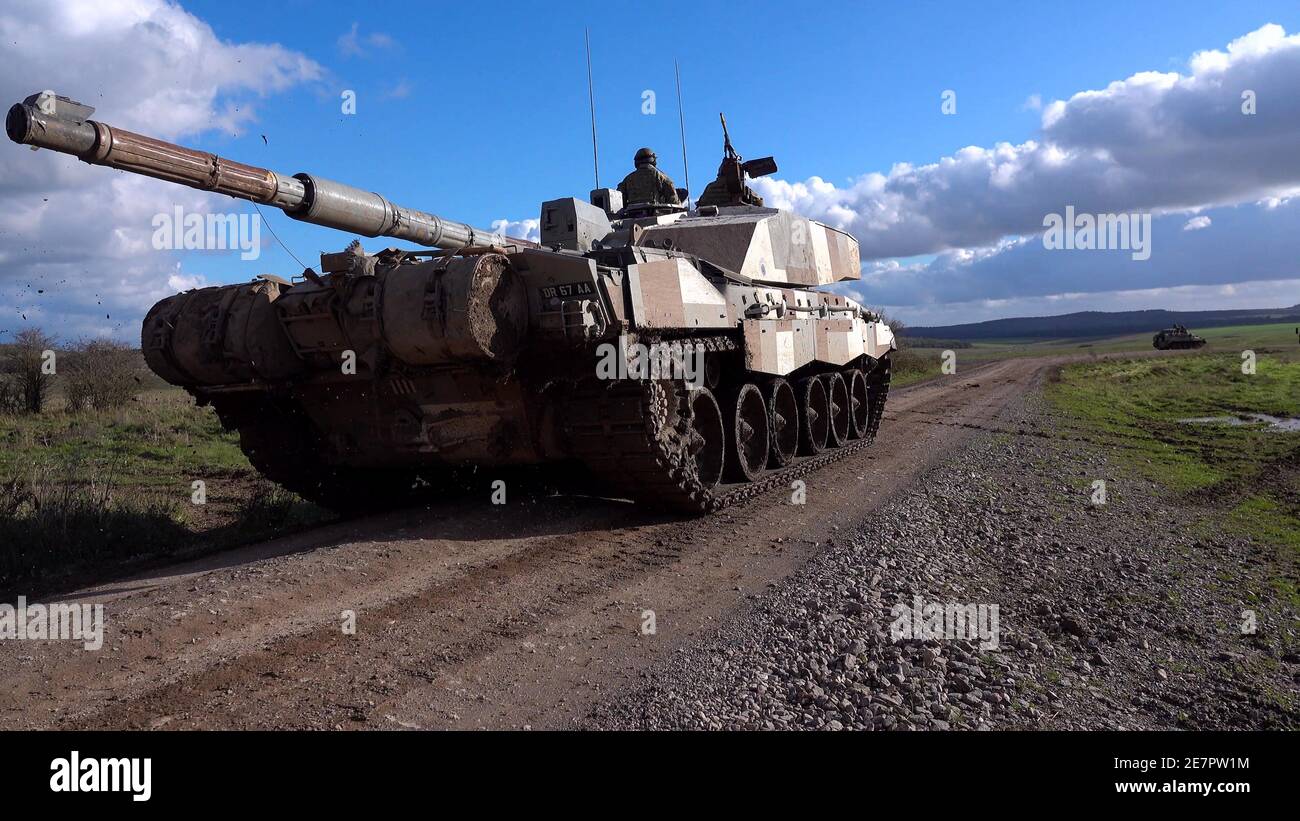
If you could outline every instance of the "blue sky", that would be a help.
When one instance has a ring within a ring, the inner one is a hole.
[[[1270,21],[1300,30],[1300,6],[1295,3],[1032,3],[724,3],[368,4],[293,1],[260,5],[255,15],[241,2],[186,2],[224,40],[274,40],[316,59],[332,73],[327,81],[258,103],[259,122],[240,140],[212,134],[194,142],[202,147],[292,173],[306,170],[378,190],[400,202],[476,223],[535,216],[541,200],[586,193],[593,184],[582,28],[591,29],[603,181],[611,185],[630,169],[631,154],[644,143],[658,150],[665,171],[679,179],[681,166],[672,60],[681,61],[688,142],[697,192],[711,177],[721,153],[717,113],[724,110],[741,153],[776,156],[784,178],[842,180],[903,162],[926,163],[968,145],[1024,140],[1037,130],[1039,114],[1022,105],[1031,94],[1058,99],[1145,70],[1174,69],[1196,50],[1214,47]],[[272,224],[288,243],[329,242],[328,233],[279,221]],[[336,41],[357,22],[363,55],[339,55]],[[357,116],[340,115],[337,88],[358,93]],[[958,92],[958,115],[941,115],[940,94],[949,88]],[[656,91],[657,114],[642,115],[642,93]],[[367,46],[364,39],[375,34],[391,37],[396,47]]]
[[[382,192],[397,202],[480,225],[534,218],[543,199],[585,195],[592,183],[583,27],[591,28],[603,184],[616,184],[641,144],[657,148],[663,170],[682,180],[672,60],[681,61],[693,189],[702,190],[721,156],[717,112],[726,112],[736,146],[747,156],[775,155],[790,191],[771,190],[771,199],[867,235],[876,193],[848,193],[869,174],[888,175],[898,163],[939,164],[965,147],[1043,140],[1044,105],[1148,71],[1190,74],[1189,59],[1272,24],[1300,32],[1300,6],[1292,2],[1196,3],[709,3],[426,4],[305,2],[262,3],[142,0],[126,12],[110,0],[16,0],[0,19],[13,73],[0,87],[14,99],[46,86],[99,106],[97,117],[286,173],[307,171]],[[153,185],[113,192],[120,205],[96,218],[84,194],[115,172],[48,166],[52,183],[44,212],[0,219],[2,331],[35,321],[68,327],[64,333],[134,334],[141,311],[170,285],[240,281],[262,271],[297,274],[297,266],[265,233],[262,258],[244,263],[235,255],[203,252],[132,254],[151,215],[169,202]],[[1000,288],[966,288],[955,303],[941,292],[954,252],[985,248],[1026,230],[1012,219],[972,241],[970,231],[891,244],[907,227],[881,229],[886,242],[863,236],[870,276],[853,292],[917,322],[1009,315],[1021,307]],[[271,210],[269,226],[309,265],[320,251],[341,248],[351,237],[295,222]],[[1286,186],[1261,184],[1248,190],[1132,201],[1152,208],[1238,208]],[[0,195],[31,209],[30,179],[15,182],[34,161],[7,143],[0,150]],[[117,237],[116,244],[71,260],[66,212],[88,208],[81,228]],[[1233,298],[1267,304],[1300,302],[1287,285],[1247,289]],[[105,278],[94,305],[57,287],[71,276]],[[1179,285],[1166,267],[1134,271],[1133,290]],[[194,109],[158,118],[154,95],[194,102]],[[30,42],[32,30],[59,31],[47,58]],[[796,187],[816,179],[835,188],[832,197],[804,196]],[[1300,272],[1278,269],[1249,274],[1261,282],[1295,281]],[[1082,307],[1137,307],[1130,299],[1097,296]],[[1026,297],[1090,290],[1071,279]],[[1222,277],[1189,273],[1181,284],[1220,287]],[[902,291],[919,276],[933,293],[914,299]],[[74,72],[65,64],[98,53],[102,64]],[[941,113],[941,93],[957,92],[957,114]],[[357,114],[342,114],[340,94],[356,91]],[[228,81],[204,77],[200,64],[224,66]],[[131,274],[115,278],[93,263],[96,256]],[[646,89],[656,93],[656,114],[641,114]],[[195,199],[175,200],[228,210],[241,206]],[[107,322],[94,314],[107,300],[118,313]],[[274,44],[275,53],[243,51],[250,44]],[[79,29],[66,22],[105,15]],[[985,264],[982,276],[998,278],[997,265]],[[952,209],[969,201],[955,191]],[[1186,221],[1174,215],[1170,236]]]

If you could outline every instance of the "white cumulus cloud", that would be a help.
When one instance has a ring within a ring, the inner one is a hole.
[[[1045,105],[1038,137],[1018,144],[1002,142],[989,147],[968,146],[927,165],[898,164],[884,173],[867,173],[840,186],[817,177],[800,182],[761,177],[753,185],[772,205],[790,207],[858,235],[865,259],[903,257],[989,244],[1005,236],[1040,232],[1044,215],[1073,204],[1077,212],[1104,213],[1183,210],[1286,196],[1300,189],[1300,35],[1287,35],[1280,26],[1268,25],[1230,43],[1225,51],[1200,52],[1191,59],[1187,72],[1146,72]],[[1257,114],[1242,113],[1242,92],[1255,92]]]
[[[492,231],[500,233],[507,237],[529,240],[535,242],[540,242],[540,219],[526,219],[514,221],[505,219],[492,220],[490,227]]]
[[[211,131],[236,134],[256,119],[258,100],[323,77],[324,69],[306,56],[273,43],[238,43],[221,40],[205,22],[166,0],[8,0],[0,9],[0,42],[4,42],[4,71],[0,73],[0,101],[7,105],[46,88],[92,105],[113,125],[172,140]],[[202,277],[179,271],[174,254],[151,247],[151,216],[179,207],[199,212],[231,207],[228,200],[147,178],[95,168],[53,151],[34,152],[5,140],[0,147],[0,340],[35,323],[63,337],[110,334],[129,340],[138,334],[140,316],[153,302],[183,286],[201,284]]]

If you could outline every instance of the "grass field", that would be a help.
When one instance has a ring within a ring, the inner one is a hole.
[[[217,547],[260,538],[328,517],[327,513],[260,478],[239,449],[236,434],[223,431],[212,409],[196,407],[191,396],[175,388],[152,388],[119,410],[67,412],[57,403],[40,415],[0,415],[0,588],[58,573],[73,573],[136,556],[172,555],[202,546]],[[202,505],[195,502],[195,481],[203,482]]]
[[[1260,413],[1286,418],[1300,418],[1300,349],[1291,326],[1259,326],[1224,327],[1203,333],[1210,343],[1195,353],[1180,356],[1101,360],[1068,365],[1046,392],[1053,403],[1070,420],[1113,449],[1122,464],[1167,486],[1170,490],[1222,509],[1226,526],[1277,547],[1279,562],[1276,584],[1300,604],[1297,586],[1300,564],[1300,432],[1277,431],[1260,424],[1188,424],[1185,419]],[[1241,352],[1248,349],[1256,353],[1256,373],[1243,374]],[[1124,340],[1110,340],[1098,346],[1100,352],[1123,350]]]
[[[0,477],[12,476],[38,464],[64,464],[78,460],[87,466],[112,467],[121,477],[130,477],[131,483],[157,488],[189,486],[192,476],[252,472],[238,445],[236,435],[222,431],[216,415],[209,409],[196,407],[192,398],[180,389],[162,388],[140,393],[131,404],[115,411],[68,413],[56,409],[42,414],[0,417]]]
[[[1108,353],[1152,350],[1152,337],[1157,328],[1150,333],[1092,339],[1028,340],[1003,340],[975,343],[968,353],[988,359],[998,359],[1010,356],[1033,356],[1075,353]],[[1231,351],[1237,353],[1247,348],[1260,349],[1278,349],[1299,348],[1294,324],[1267,324],[1219,327],[1192,331],[1207,340],[1207,345],[1199,352]]]
[[[1259,413],[1290,419],[1300,418],[1300,349],[1294,324],[1233,326],[1193,331],[1207,340],[1206,347],[1176,355],[1127,359],[1116,354],[1152,352],[1151,333],[1092,339],[982,341],[954,351],[958,369],[1014,357],[1111,355],[1107,359],[1085,360],[1062,368],[1059,379],[1047,388],[1048,397],[1069,422],[1112,449],[1125,468],[1160,482],[1174,493],[1188,495],[1223,509],[1223,525],[1278,548],[1276,586],[1300,604],[1300,432],[1279,432],[1258,424],[1190,424],[1179,420]],[[894,385],[905,385],[940,376],[940,349],[904,348],[896,354]],[[1249,350],[1256,354],[1255,374],[1242,373],[1242,353]]]
[[[954,349],[959,374],[963,367],[1015,357],[1100,354],[1109,354],[1152,350],[1152,337],[1156,329],[1149,333],[1104,338],[1040,339],[1019,340],[1007,339],[973,342],[970,348]],[[1232,326],[1193,331],[1206,339],[1208,344],[1197,353],[1231,352],[1239,356],[1242,350],[1271,351],[1300,350],[1294,325],[1287,324]],[[935,348],[905,348],[896,353],[893,384],[902,386],[941,375],[940,362],[942,350]]]

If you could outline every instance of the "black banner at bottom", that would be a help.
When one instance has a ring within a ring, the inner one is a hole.
[[[4,778],[6,804],[66,810],[105,808],[130,814],[161,809],[203,809],[205,799],[259,808],[332,809],[381,801],[446,799],[469,791],[496,804],[512,797],[542,805],[555,801],[614,810],[618,805],[606,803],[611,788],[635,799],[638,813],[659,801],[676,803],[687,789],[742,804],[785,792],[814,803],[837,794],[875,800],[891,794],[923,798],[926,807],[949,800],[975,807],[992,795],[1000,806],[1036,808],[1194,797],[1207,807],[1229,808],[1256,797],[1288,801],[1295,772],[1294,736],[1286,733],[923,733],[891,734],[375,733],[139,733],[4,733],[11,754]]]

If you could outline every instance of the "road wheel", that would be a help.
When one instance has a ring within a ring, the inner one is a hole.
[[[769,452],[769,466],[775,468],[783,467],[791,462],[796,456],[799,443],[799,421],[798,402],[793,388],[786,379],[775,378],[767,385],[767,408],[771,440]]]
[[[710,490],[720,482],[724,469],[727,438],[721,412],[712,392],[705,388],[686,391],[690,412],[688,419],[687,444],[687,454],[693,461],[699,483],[704,490]]]
[[[840,373],[834,372],[824,376],[827,390],[829,418],[829,445],[836,447],[843,446],[848,440],[851,424],[851,409],[846,381]]]
[[[866,380],[861,370],[853,369],[843,373],[848,387],[850,414],[850,427],[849,436],[853,439],[859,439],[866,435],[868,430],[870,405]]]
[[[770,435],[767,405],[758,386],[747,382],[738,391],[726,419],[728,436],[727,472],[733,481],[756,481],[767,465],[770,443]]]
[[[823,380],[813,376],[806,378],[799,383],[798,394],[800,398],[800,451],[808,456],[821,453],[826,447],[830,423],[827,394]]]

